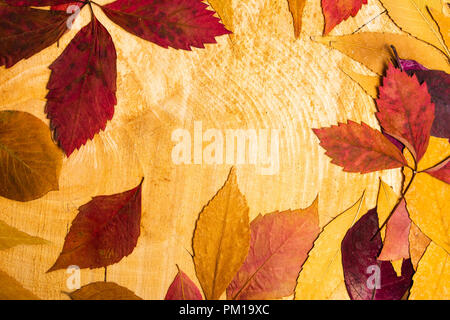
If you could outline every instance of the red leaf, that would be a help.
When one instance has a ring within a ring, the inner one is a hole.
[[[164,300],[203,300],[201,293],[198,288],[192,280],[182,271],[178,267],[178,273],[174,279],[167,292]]]
[[[46,111],[55,131],[55,137],[68,157],[76,149],[85,144],[88,139],[92,139],[95,134],[105,129],[106,122],[112,119],[114,112],[114,107],[116,103],[116,51],[110,35],[100,22],[94,18],[91,23],[81,29],[61,55],[50,67],[52,73],[47,87],[48,89]]]
[[[71,3],[57,5],[53,6],[51,6],[51,10],[56,10],[63,11],[67,12],[68,7],[73,6],[78,6],[80,9],[84,4],[80,2],[69,2]],[[69,12],[72,13],[74,12]]]
[[[348,19],[350,16],[354,17],[358,12],[361,8],[363,4],[367,4],[367,0],[322,0],[322,6],[323,12],[325,19],[325,26],[324,35],[328,34],[332,29],[343,21]]]
[[[366,173],[381,170],[401,167],[407,164],[406,160],[400,150],[384,136],[381,132],[370,127],[364,123],[359,124],[349,120],[347,124],[341,123],[336,126],[331,126],[330,128],[312,129],[321,141],[320,145],[327,150],[326,154],[333,159],[332,163],[336,164],[344,168],[344,171]]]
[[[73,0],[6,0],[6,4],[7,3],[12,6],[31,6],[40,7],[58,5],[73,2]]]
[[[294,293],[297,278],[302,266],[320,231],[318,212],[318,198],[309,208],[302,210],[276,212],[257,217],[251,223],[251,239],[249,252],[246,260],[228,287],[227,294],[228,299],[248,300],[263,299],[276,299],[288,296]]]
[[[105,196],[99,196],[95,197],[89,202],[79,208],[79,213],[72,223],[70,230],[65,239],[63,250],[55,263],[47,272],[65,268],[71,265],[76,265],[82,268],[97,268],[104,267],[118,262],[124,257],[129,255],[134,249],[137,243],[140,233],[141,209],[141,198],[142,180],[141,183],[134,189],[117,194]]]
[[[403,260],[402,269],[402,275],[398,277],[390,261],[378,261],[377,257],[382,247],[381,234],[377,232],[379,224],[377,211],[376,208],[366,213],[347,233],[342,242],[341,247],[345,284],[351,300],[400,300],[412,284],[412,278],[414,271],[410,259]]]
[[[388,69],[382,85],[379,89],[380,95],[377,104],[379,112],[375,113],[381,125],[386,132],[407,146],[418,162],[421,159],[427,148],[434,117],[435,107],[428,92],[426,84],[421,85],[414,74],[412,78],[406,73],[390,65]]]
[[[450,158],[448,158],[436,166],[427,170],[426,173],[430,174],[430,175],[447,183],[450,184]]]
[[[204,48],[204,43],[216,43],[215,37],[230,33],[219,21],[219,19],[213,16],[214,12],[206,9],[207,5],[200,0],[142,0],[138,1],[118,0],[102,7],[106,15],[112,20],[127,31],[146,40],[153,42],[165,48],[170,47],[177,49],[191,50],[191,47]]]
[[[27,59],[53,44],[67,31],[66,23],[68,15],[62,12],[58,12],[29,8],[13,7],[0,3],[0,66],[5,65],[7,69],[23,59]]]
[[[386,228],[386,234],[383,248],[378,259],[385,261],[393,261],[403,259],[407,259],[410,257],[409,250],[409,234],[411,223],[407,209],[404,198],[396,208],[394,212],[388,221]]]

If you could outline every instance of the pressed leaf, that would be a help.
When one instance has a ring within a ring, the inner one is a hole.
[[[394,261],[402,259],[407,259],[410,257],[409,250],[409,236],[411,223],[404,199],[403,198],[388,221],[386,227],[386,234],[382,250],[378,258],[379,260],[388,261]]]
[[[419,39],[431,44],[440,49],[449,55],[448,49],[446,47],[440,34],[437,26],[428,13],[426,6],[433,2],[433,1],[439,3],[439,0],[379,0],[387,10],[388,14],[395,23],[404,31]]]
[[[193,239],[194,261],[197,277],[201,285],[206,299],[211,300],[215,300],[219,299],[243,263],[248,253],[250,241],[249,210],[246,200],[239,190],[237,183],[236,169],[232,168],[227,180],[224,185],[202,210],[197,221]]]
[[[350,16],[354,17],[358,13],[361,8],[363,4],[367,4],[367,0],[322,0],[322,8],[325,20],[324,35],[328,34],[332,29],[343,21],[348,19]]]
[[[13,6],[33,6],[38,7],[51,6],[65,4],[72,2],[74,1],[72,0],[5,0],[6,3]]]
[[[290,12],[293,18],[294,32],[295,38],[299,38],[301,33],[302,27],[302,17],[304,9],[306,2],[306,0],[288,0],[288,4]]]
[[[413,285],[411,289],[410,300],[448,300],[449,294],[450,272],[450,258],[449,254],[435,243],[431,242],[424,254],[418,265],[417,271],[413,278]]]
[[[183,271],[178,268],[178,272],[167,292],[164,300],[203,300],[201,293],[195,284]]]
[[[279,299],[293,294],[295,288],[298,275],[316,238],[320,232],[318,210],[318,197],[309,208],[291,211],[277,212],[259,216],[252,221],[250,226],[251,234],[250,249],[246,260],[227,289],[227,298],[234,300],[246,300]]]
[[[207,5],[200,0],[144,0],[138,1],[118,0],[102,7],[105,14],[113,21],[127,31],[139,37],[157,44],[165,48],[171,47],[178,49],[191,50],[191,47],[204,48],[204,44],[209,43],[216,43],[215,37],[230,33],[220,22],[218,18],[214,16],[214,12],[207,9]]]
[[[143,300],[130,290],[115,283],[111,282],[95,282],[84,286],[77,290],[73,292],[68,294],[72,300]]]
[[[439,11],[435,9],[431,8],[428,8],[429,12],[431,13],[432,17],[437,24],[441,35],[447,48],[449,48],[450,46],[450,31],[449,33],[450,27],[450,17],[446,16]]]
[[[58,40],[67,30],[66,23],[68,16],[65,12],[44,10],[31,8],[13,7],[0,3],[0,66],[4,66],[10,68],[22,59],[27,59],[58,41]]]
[[[414,271],[410,259],[403,261],[401,276],[397,276],[396,272],[389,261],[379,261],[377,258],[382,246],[381,236],[377,231],[379,227],[378,217],[376,208],[370,210],[351,228],[347,232],[342,242],[341,248],[342,252],[342,262],[347,290],[352,300],[400,300],[411,285]],[[376,277],[376,269],[379,268],[379,288],[376,287]]]
[[[357,83],[358,83],[361,88],[369,95],[373,98],[376,99],[378,96],[378,88],[381,84],[381,80],[379,76],[373,76],[360,74],[355,72],[349,68],[346,68],[346,69],[342,71],[350,78]]]
[[[82,2],[70,2],[68,3],[56,5],[51,6],[51,10],[54,10],[67,11],[67,9],[71,6],[76,6],[80,8],[84,5]],[[71,13],[73,13],[72,11]]]
[[[0,251],[8,249],[20,245],[41,245],[49,243],[42,238],[31,236],[29,234],[22,232],[0,220]]]
[[[104,267],[119,262],[122,258],[131,254],[137,243],[140,233],[142,180],[137,187],[125,192],[112,195],[95,197],[89,202],[79,208],[79,213],[72,223],[70,230],[65,239],[64,246],[60,255],[55,263],[47,272],[65,268],[71,265],[76,265],[81,268],[97,268]]]
[[[313,130],[320,140],[320,144],[327,152],[325,154],[332,158],[332,163],[343,167],[345,171],[366,173],[376,171],[401,167],[407,163],[399,149],[386,138],[381,132],[370,127],[364,123],[359,124],[349,120],[347,124],[343,123],[328,128],[314,129]]]
[[[355,204],[337,216],[325,226],[313,246],[306,261],[303,266],[297,281],[297,285],[295,291],[295,299],[303,300],[348,299],[348,295],[345,288],[343,270],[341,260],[341,244],[346,232],[357,220],[361,216],[361,212],[364,196],[362,196]]]
[[[380,179],[380,181],[377,199],[377,210],[379,221],[380,228],[390,215],[392,211],[396,205],[399,199],[399,197],[390,186]],[[382,240],[386,239],[385,238],[385,228],[380,230]]]
[[[233,0],[207,0],[206,2],[210,4],[213,9],[217,14],[220,18],[226,28],[232,32],[234,31],[234,15]]]
[[[0,182],[0,196],[19,201],[30,201],[41,197],[50,191],[54,190],[58,190],[58,182],[62,164],[62,154],[52,140],[47,126],[39,119],[28,113],[16,111],[2,111],[0,114]]]
[[[413,266],[416,271],[418,264],[430,243],[432,241],[413,223],[411,223],[409,238],[410,248],[409,248],[411,260]]]
[[[4,272],[0,270],[0,300],[39,300],[39,298],[31,292],[23,287],[19,282]]]
[[[444,161],[436,166],[432,168],[427,170],[426,173],[449,184],[450,184],[450,158]]]
[[[105,129],[107,121],[112,119],[116,102],[116,52],[112,39],[108,32],[98,20],[94,18],[91,22],[80,30],[61,55],[50,67],[52,73],[47,87],[49,91],[47,97],[46,111],[51,123],[55,137],[61,147],[68,157],[74,150],[79,148],[100,131]]]
[[[360,32],[355,34],[340,36],[314,37],[313,40],[329,46],[340,51],[355,60],[361,63],[374,72],[382,75],[392,57],[392,53],[391,44],[395,47],[399,55],[405,59],[420,61],[428,68],[450,72],[450,65],[447,58],[441,51],[430,45],[413,37],[407,35],[387,33],[376,33]]]
[[[411,77],[405,72],[390,65],[383,81],[383,86],[379,87],[380,95],[377,104],[379,112],[376,115],[381,125],[386,132],[407,146],[417,160],[421,159],[427,148],[431,129],[434,119],[435,106],[431,101],[431,97],[428,91],[426,84],[420,84],[416,76]]]

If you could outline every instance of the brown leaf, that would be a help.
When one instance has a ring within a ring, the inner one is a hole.
[[[139,297],[134,293],[128,289],[117,284],[112,282],[94,282],[82,287],[74,292],[68,294],[72,300],[143,300]]]
[[[306,2],[306,0],[288,0],[289,9],[293,18],[294,30],[295,37],[298,39],[300,36],[302,28],[302,16]]]

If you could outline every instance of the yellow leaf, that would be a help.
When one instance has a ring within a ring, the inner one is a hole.
[[[414,268],[416,271],[419,262],[431,241],[414,223],[411,223],[410,233],[409,235],[410,253],[411,261]]]
[[[413,278],[413,285],[411,289],[411,294],[409,298],[411,300],[446,300],[450,299],[450,258],[447,252],[433,242],[431,242],[419,263],[417,270]]]
[[[38,245],[47,244],[47,241],[38,237],[31,236],[26,233],[22,232],[15,228],[8,225],[4,222],[0,220],[0,250],[5,250],[14,247],[18,245]]]
[[[112,282],[94,282],[82,287],[74,292],[68,294],[72,300],[143,300],[128,289],[117,284]]]
[[[288,0],[289,9],[293,18],[294,30],[295,37],[298,38],[300,37],[302,26],[302,16],[303,12],[306,2],[306,0]]]
[[[58,190],[58,181],[62,163],[62,153],[52,141],[50,130],[46,124],[29,113],[16,111],[2,111],[0,114],[0,182],[0,196],[19,201],[27,201],[37,199],[52,190]]]
[[[446,47],[440,34],[437,26],[428,13],[426,6],[437,7],[439,0],[428,1],[426,0],[380,0],[383,5],[386,9],[389,15],[396,25],[400,27],[404,31],[421,40],[433,45],[446,53],[450,59],[450,53],[447,47]]]
[[[364,194],[354,205],[339,215],[325,226],[315,243],[300,273],[295,291],[295,300],[302,300],[329,299],[350,299],[346,290],[344,280],[343,269],[341,259],[341,243],[346,233],[360,217],[363,213],[361,209],[363,202]]]
[[[398,201],[399,197],[393,190],[390,186],[385,183],[380,179],[380,183],[377,200],[377,210],[379,221],[380,226],[385,222],[391,213]],[[386,228],[382,228],[381,233],[382,239],[384,240]]]
[[[363,32],[349,35],[339,36],[314,37],[313,40],[329,46],[340,51],[355,60],[361,63],[374,72],[379,74],[383,74],[386,67],[392,59],[392,52],[389,46],[393,45],[397,50],[400,58],[405,59],[414,60],[419,62],[430,69],[443,70],[450,74],[450,66],[446,57],[441,51],[430,45],[413,37],[406,35],[387,33],[370,33]]]
[[[233,32],[234,30],[234,10],[232,4],[233,0],[207,0],[207,1],[216,12],[220,18],[222,22],[228,30]]]
[[[342,71],[350,78],[357,83],[358,83],[361,88],[369,95],[373,98],[376,99],[378,96],[378,87],[380,86],[381,82],[381,78],[378,76],[373,76],[360,74],[355,72],[349,68],[342,69]]]
[[[206,299],[215,300],[219,299],[243,263],[248,253],[250,241],[249,210],[246,200],[239,190],[237,183],[236,169],[232,168],[227,180],[224,185],[203,209],[198,218],[193,240],[194,261],[197,277],[202,287]]]
[[[0,300],[38,300],[40,299],[28,290],[24,288],[19,282],[2,271],[0,269]]]
[[[450,17],[448,17],[441,13],[441,12],[431,8],[429,8],[431,14],[433,18],[436,22],[438,24],[440,33],[442,36],[447,48],[450,46]]]

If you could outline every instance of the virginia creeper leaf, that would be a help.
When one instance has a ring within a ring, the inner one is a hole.
[[[411,77],[405,72],[390,65],[383,81],[383,86],[379,87],[380,95],[377,104],[379,112],[376,115],[381,125],[386,132],[407,146],[418,162],[422,157],[427,149],[431,129],[434,119],[435,106],[431,101],[431,97],[428,91],[426,84],[420,84],[416,76]]]
[[[112,119],[116,102],[116,52],[112,39],[108,32],[98,20],[94,18],[91,22],[80,30],[61,55],[50,67],[52,71],[47,87],[49,91],[47,97],[46,111],[51,122],[55,137],[61,147],[68,157],[74,150],[79,148],[100,131],[105,129],[107,121]]]
[[[412,264],[414,269],[417,270],[418,264],[430,243],[431,241],[412,221],[410,230],[409,239],[410,246],[409,250]]]
[[[328,128],[314,129],[313,130],[320,140],[320,144],[327,152],[325,154],[332,158],[332,163],[343,167],[345,171],[366,173],[376,171],[401,167],[407,163],[402,154],[381,132],[370,127],[364,123],[359,124],[349,120],[347,124],[343,123]]]
[[[348,19],[350,16],[355,17],[361,8],[363,4],[367,4],[367,0],[322,0],[322,8],[325,20],[325,24],[324,35],[328,34],[332,29],[343,21]]]
[[[446,72],[450,72],[450,66],[448,62],[448,58],[439,50],[432,46],[411,36],[401,34],[366,32],[359,32],[354,34],[340,36],[312,37],[313,40],[329,46],[340,51],[355,60],[361,63],[374,72],[380,75],[384,74],[386,68],[389,62],[392,58],[392,53],[391,44],[395,47],[399,55],[405,59],[420,61],[427,67],[431,69],[442,70]]]
[[[67,11],[67,9],[71,6],[78,6],[80,9],[84,4],[80,2],[70,2],[68,3],[51,6],[51,10],[54,10]]]
[[[448,286],[450,282],[450,256],[446,251],[433,242],[431,242],[424,254],[418,265],[417,271],[413,278],[413,285],[411,289],[410,300],[448,300]]]
[[[295,288],[298,275],[316,238],[320,232],[318,210],[318,197],[312,205],[305,209],[272,213],[256,217],[250,224],[251,233],[250,248],[247,258],[227,289],[227,296],[229,300],[246,300],[279,299],[293,294]]]
[[[201,293],[193,281],[182,271],[178,268],[178,272],[167,292],[164,300],[203,300]]]
[[[427,170],[426,173],[449,184],[450,184],[450,159],[446,159],[446,160],[434,167]]]
[[[378,258],[379,260],[388,261],[393,261],[403,259],[407,259],[410,257],[409,250],[409,236],[411,223],[404,199],[403,198],[386,224],[386,233],[383,248]]]
[[[68,294],[72,300],[143,300],[130,290],[115,283],[111,282],[95,282],[84,286],[77,290],[73,292]]]
[[[65,268],[71,265],[76,265],[82,268],[97,268],[104,267],[119,262],[122,258],[131,254],[136,246],[140,233],[141,209],[141,197],[142,181],[137,187],[125,192],[112,195],[94,197],[91,201],[79,208],[79,213],[73,221],[70,230],[65,239],[64,246],[60,255],[55,263],[47,272]]]
[[[289,9],[291,14],[293,18],[294,30],[294,34],[297,39],[299,38],[301,33],[302,27],[302,17],[304,9],[306,2],[306,0],[288,0]]]
[[[250,241],[249,210],[246,200],[239,190],[237,182],[236,169],[232,168],[227,180],[223,186],[202,210],[197,221],[193,239],[194,261],[196,273],[206,299],[211,300],[218,300],[222,294],[230,283],[246,258],[249,248]]]
[[[65,12],[44,10],[31,8],[13,7],[0,3],[0,66],[11,67],[21,60],[30,58],[30,57],[57,42],[60,37],[68,30],[66,24],[68,16]]]
[[[17,229],[11,226],[0,220],[0,251],[8,249],[20,245],[38,245],[47,244],[48,242],[41,238],[32,236]]]
[[[4,272],[0,270],[0,300],[39,300],[39,298],[31,292],[23,287],[19,282]]]
[[[207,5],[200,0],[144,0],[138,1],[118,0],[102,7],[105,14],[113,21],[127,31],[137,36],[161,46],[165,48],[171,47],[178,49],[191,50],[191,47],[204,48],[204,44],[209,43],[216,43],[215,37],[230,33],[220,22],[218,18],[213,16],[214,12],[206,9]]]
[[[352,300],[400,300],[412,284],[412,277],[414,272],[410,259],[403,261],[402,270],[402,275],[398,276],[389,261],[378,261],[377,258],[382,247],[381,235],[377,232],[379,225],[378,217],[376,208],[370,210],[362,217],[355,224],[347,233],[344,238],[341,245],[342,255],[342,261],[346,286],[349,294]]]
[[[313,247],[309,253],[308,258],[304,264],[297,281],[297,286],[295,290],[295,300],[320,300],[339,299],[337,300],[350,299],[345,287],[343,269],[340,258],[341,254],[341,244],[346,232],[355,222],[361,216],[364,199],[364,194],[358,201],[349,208],[338,215],[323,228],[323,230],[315,242]]]
[[[42,197],[50,191],[59,190],[59,176],[62,165],[62,154],[52,140],[47,125],[39,119],[28,113],[16,111],[0,111],[0,182],[0,196],[19,201],[29,201]]]
[[[5,0],[9,5],[14,6],[33,6],[38,7],[51,6],[65,4],[72,2],[74,1],[72,0]]]

